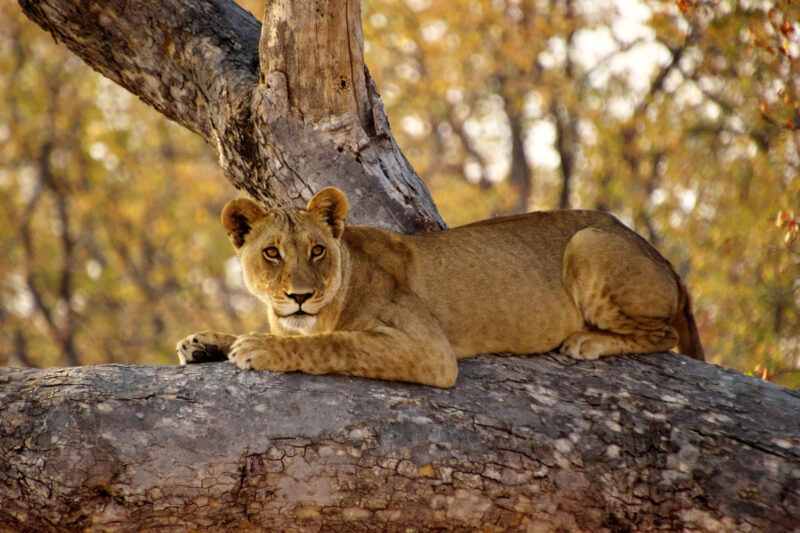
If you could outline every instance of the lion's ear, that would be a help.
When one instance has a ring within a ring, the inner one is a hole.
[[[342,191],[332,187],[328,187],[315,194],[309,202],[307,206],[307,211],[318,216],[325,222],[330,225],[332,233],[335,238],[339,238],[344,230],[344,223],[348,212],[349,206],[348,200]]]
[[[250,231],[254,222],[265,216],[266,212],[261,206],[251,199],[245,198],[233,199],[224,207],[221,217],[221,221],[233,245],[238,249],[244,243],[245,237]]]

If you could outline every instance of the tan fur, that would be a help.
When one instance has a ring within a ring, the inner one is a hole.
[[[316,194],[305,210],[281,209],[266,211],[248,199],[230,201],[221,218],[242,263],[245,282],[251,292],[266,303],[272,334],[229,335],[203,331],[177,344],[181,363],[202,362],[223,354],[242,368],[319,374],[334,373],[421,383],[441,387],[451,387],[457,378],[457,359],[490,352],[541,353],[557,349],[578,359],[593,359],[605,355],[665,351],[680,343],[681,349],[699,360],[703,357],[686,290],[672,268],[647,242],[606,213],[583,211],[540,212],[486,221],[437,233],[409,236],[371,227],[344,225],[348,201],[338,189],[328,188]],[[215,347],[217,356],[208,356],[207,346]]]

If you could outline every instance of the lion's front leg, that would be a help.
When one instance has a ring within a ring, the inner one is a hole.
[[[388,328],[382,331],[342,331],[295,337],[283,337],[271,335],[253,334],[239,336],[230,348],[229,359],[242,369],[265,370],[286,372],[299,371],[312,374],[326,374],[331,373],[399,381],[413,382],[440,387],[451,387],[457,378],[457,361],[450,345],[443,335],[430,332],[421,340],[413,338],[401,331]]]
[[[236,336],[227,334],[210,331],[205,331],[188,336],[177,343],[176,348],[179,360],[181,365],[221,361],[227,360],[232,345],[237,338]]]

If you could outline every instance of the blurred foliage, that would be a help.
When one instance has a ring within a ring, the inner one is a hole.
[[[566,207],[609,210],[649,239],[671,260],[690,286],[700,331],[710,361],[796,387],[800,384],[800,243],[789,236],[800,201],[800,75],[800,32],[798,8],[792,1],[759,2],[703,1],[471,0],[455,3],[420,0],[363,0],[362,8],[367,64],[379,87],[399,144],[427,184],[449,225],[527,210]],[[262,326],[254,302],[243,294],[228,242],[216,223],[220,208],[233,193],[220,174],[210,148],[95,74],[20,15],[18,7],[4,3],[0,9],[0,87],[0,189],[6,199],[0,207],[1,297],[0,363],[49,365],[114,361],[171,362],[173,343],[188,332],[208,328],[242,332]],[[262,2],[241,2],[260,18]]]
[[[198,137],[158,115],[128,93],[91,70],[22,15],[16,3],[1,2],[0,15],[0,195],[0,365],[50,366],[115,362],[176,363],[174,347],[178,339],[200,329],[246,331],[262,325],[254,313],[255,303],[242,287],[232,249],[218,221],[221,208],[235,191],[223,178],[213,153]]]

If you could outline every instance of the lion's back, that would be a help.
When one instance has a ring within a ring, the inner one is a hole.
[[[369,227],[349,227],[344,238],[356,250],[360,260],[353,265],[362,272],[372,272],[371,276],[360,275],[362,279],[375,279],[375,271],[380,271],[393,279],[396,287],[414,294],[432,317],[439,322],[458,355],[466,356],[479,352],[532,352],[553,350],[569,332],[581,327],[582,317],[562,284],[562,257],[568,240],[580,229],[591,226],[614,228],[622,225],[608,214],[586,211],[556,211],[493,219],[440,232],[409,236]],[[376,298],[391,297],[389,293],[366,286],[361,289]],[[537,317],[535,322],[526,317]]]

